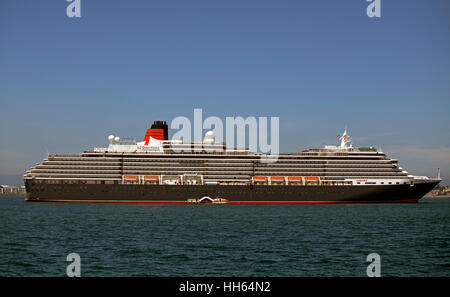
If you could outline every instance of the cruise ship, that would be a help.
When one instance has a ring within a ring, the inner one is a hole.
[[[98,148],[78,154],[63,154],[49,155],[40,163],[31,168],[23,177],[27,193],[26,201],[61,202],[124,203],[305,203],[410,203],[417,202],[441,181],[440,177],[432,178],[411,175],[399,166],[398,160],[388,158],[385,153],[374,147],[353,147],[346,130],[340,138],[340,144],[319,149],[310,149],[295,153],[281,154],[269,163],[270,155],[250,152],[245,149],[229,149],[224,142],[216,142],[212,131],[207,132],[202,142],[186,142],[168,139],[168,123],[156,120],[147,131],[143,140],[139,142],[110,135],[108,147]]]

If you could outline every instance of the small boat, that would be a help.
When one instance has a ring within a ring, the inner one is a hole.
[[[229,202],[229,200],[222,198],[218,198],[212,199],[212,198],[208,196],[205,196],[199,199],[188,199],[187,201],[188,203],[203,204],[224,204]]]

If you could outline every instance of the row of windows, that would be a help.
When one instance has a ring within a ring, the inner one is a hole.
[[[176,163],[170,164],[131,164],[125,163],[122,168],[150,168],[163,167],[174,168],[183,167],[206,168],[259,168],[267,169],[282,168],[346,168],[395,168],[392,164],[347,164],[338,165],[318,164],[274,164],[270,166],[263,166],[259,164],[244,164],[240,163],[232,164],[212,164],[208,163],[204,164],[191,164],[187,163],[181,164]]]
[[[84,164],[59,164],[61,165],[53,164],[43,164],[41,165],[36,165],[35,167],[36,169],[49,168],[76,168],[85,169],[94,168],[92,169],[104,168],[108,169],[121,168],[121,164],[115,165],[110,165],[104,164],[98,165],[88,164],[82,165]]]
[[[52,174],[46,173],[31,173],[26,175],[29,177],[46,177],[53,178],[60,177],[64,178],[71,177],[76,178],[91,177],[110,178],[117,178],[122,176],[118,174],[74,174],[50,173]]]
[[[258,173],[259,175],[270,176],[276,175],[285,176],[350,176],[354,177],[355,176],[359,177],[364,176],[378,177],[401,176],[407,176],[403,173],[383,173],[361,172],[360,173],[354,172],[336,173],[308,172],[304,171],[302,172],[274,172]],[[192,174],[203,174],[205,177],[210,176],[225,176],[234,175],[239,176],[248,175],[252,175],[252,172],[234,171],[227,172],[215,171],[210,171],[202,173],[197,171],[124,171],[123,174],[127,174],[152,175],[169,175]]]
[[[403,175],[407,174],[400,171],[388,170],[358,170],[360,171],[352,170],[322,170],[318,169],[302,170],[289,170],[289,169],[273,171],[273,170],[268,171],[266,170],[237,170],[233,169],[225,170],[201,170],[197,169],[193,170],[185,169],[166,169],[162,170],[158,168],[153,169],[143,170],[134,169],[132,170],[123,170],[122,172],[125,174],[136,174],[143,173],[141,174],[153,173],[157,172],[160,174],[170,174],[174,171],[176,174],[191,173],[205,174],[212,173],[219,173],[227,174],[235,172],[238,173],[253,173],[256,175],[272,175],[297,174],[301,175],[320,174],[346,174],[350,173],[361,174],[387,175],[392,174],[399,175]]]
[[[381,172],[390,172],[395,171],[400,172],[401,170],[396,168],[385,166],[386,167],[360,166],[350,166],[335,168],[310,165],[297,166],[289,165],[281,166],[269,168],[234,166],[215,167],[211,166],[194,167],[176,166],[163,168],[166,169],[180,170],[189,169],[193,169],[201,171],[216,169],[223,171],[247,170],[264,171],[269,170],[273,171],[277,170],[286,171],[297,171],[307,169],[314,169],[321,171],[340,172],[338,171],[347,172],[351,171],[368,172],[374,171]],[[65,166],[63,167],[37,167],[31,170],[33,173],[56,172],[64,173],[65,172],[74,172],[85,171],[90,173],[115,172],[120,172],[121,169],[129,171],[132,170],[161,170],[161,166],[123,166],[122,168],[112,167],[89,167]]]
[[[112,163],[98,162],[44,162],[35,166],[78,166],[101,167],[137,166],[154,166],[158,165],[167,166],[176,166],[180,165],[189,166],[199,166],[203,165],[210,166],[257,166],[261,167],[288,166],[327,166],[331,167],[352,166],[390,166],[394,165],[391,161],[381,162],[343,162],[335,163],[315,161],[307,162],[282,162],[278,161],[275,163],[263,163],[258,161],[254,162],[185,162],[173,160],[171,161],[138,162],[116,162]]]
[[[89,174],[94,174],[96,173],[101,174],[105,173],[106,174],[111,174],[116,173],[118,174],[122,171],[118,170],[83,170],[65,169],[67,170],[61,169],[34,169],[33,168],[32,173],[46,173],[50,174],[59,173],[75,173],[75,174],[79,173],[83,173],[85,172]]]
[[[260,159],[251,160],[243,159],[204,159],[200,160],[182,159],[154,158],[156,159],[133,159],[123,159],[123,164],[131,164],[129,165],[146,163],[153,164],[174,164],[172,163],[181,164],[179,163],[198,164],[208,163],[215,164],[258,164],[261,166],[270,166],[275,165],[270,163],[261,163]],[[275,164],[326,164],[330,165],[335,164],[390,164],[395,161],[387,159],[383,160],[300,160],[302,159],[294,160],[284,160],[279,158]],[[120,165],[122,164],[121,160],[97,160],[98,162],[94,160],[84,159],[72,160],[45,161],[41,164],[50,165],[85,165],[83,164],[92,165]]]
[[[83,160],[79,160],[81,161],[75,162],[70,161],[66,162],[57,161],[59,162],[47,161],[45,161],[38,165],[47,165],[45,166],[52,165],[68,165],[87,166],[95,166],[93,165],[100,166],[121,166],[122,164],[123,163],[119,161],[113,162],[95,162]]]

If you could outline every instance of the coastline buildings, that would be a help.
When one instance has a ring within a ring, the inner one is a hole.
[[[425,195],[425,197],[434,198],[450,198],[450,186],[437,186],[437,187]]]
[[[0,185],[0,196],[25,196],[26,194],[25,186],[14,186],[4,185]]]

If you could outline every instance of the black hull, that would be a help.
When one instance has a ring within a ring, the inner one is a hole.
[[[439,182],[434,182],[421,183],[413,185],[341,186],[269,186],[231,185],[227,186],[219,185],[191,185],[187,186],[167,185],[147,185],[95,184],[84,185],[76,184],[27,184],[27,201],[60,202],[115,202],[158,203],[184,203],[191,199],[199,199],[207,195],[213,199],[218,198],[226,199],[231,203],[377,203],[404,202],[416,202],[437,185]]]

